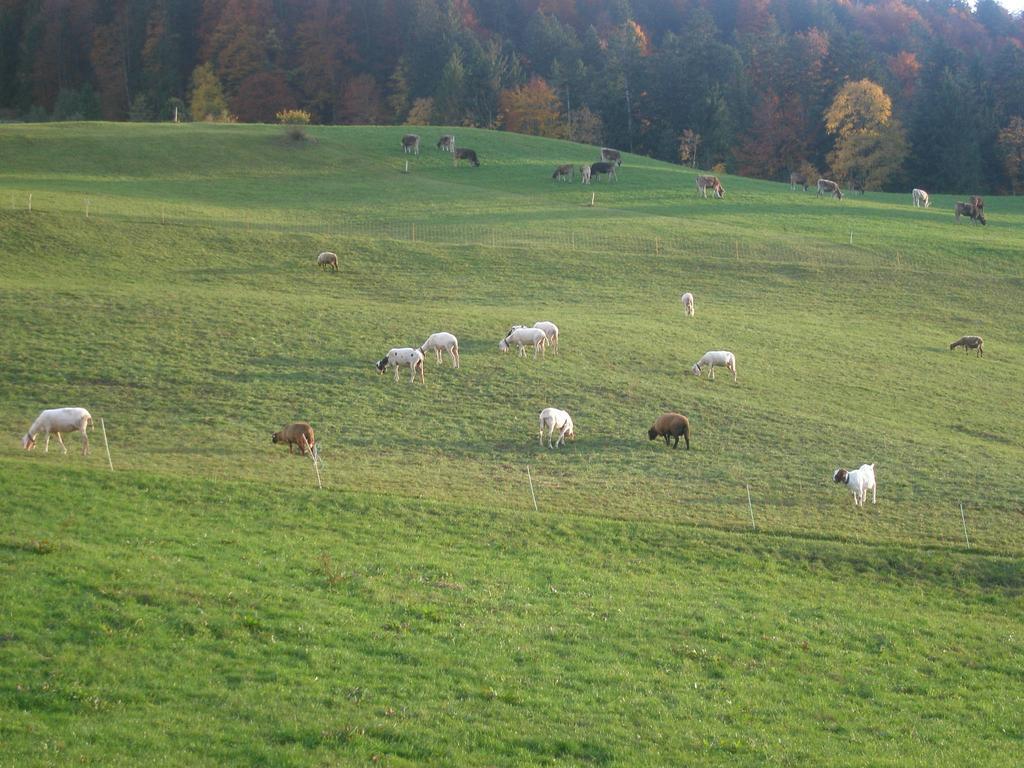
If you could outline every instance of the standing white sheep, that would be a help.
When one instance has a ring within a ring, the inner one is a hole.
[[[539,349],[543,357],[544,350],[548,339],[544,330],[537,328],[527,328],[515,326],[499,344],[499,350],[506,353],[512,345],[517,345],[520,357],[525,356],[525,346],[533,346],[535,360]]]
[[[709,372],[708,375],[709,380],[715,380],[714,366],[723,366],[732,372],[734,382],[737,381],[736,359],[734,353],[727,351],[709,351],[703,355],[701,359],[692,367],[691,372],[697,377],[701,376],[702,368],[707,367]]]
[[[548,346],[551,347],[554,353],[558,354],[559,338],[559,329],[554,323],[547,321],[538,321],[533,327],[543,330],[547,339]]]
[[[570,416],[566,411],[550,407],[542,410],[539,415],[540,427],[539,440],[542,447],[545,429],[548,433],[548,448],[557,448],[560,444],[564,445],[565,438],[575,439],[574,425]],[[551,437],[556,430],[560,433],[554,445],[551,442]]]
[[[684,309],[685,315],[689,317],[695,316],[694,301],[693,293],[687,292],[681,295],[681,299]]]
[[[440,364],[442,361],[442,351],[447,351],[451,357],[453,369],[460,367],[460,358],[457,338],[453,334],[446,332],[440,332],[430,335],[428,338],[418,349],[425,354],[433,349],[435,353],[436,362]]]
[[[51,434],[55,434],[64,454],[68,452],[60,434],[80,431],[82,435],[82,452],[85,456],[89,450],[89,443],[86,429],[92,424],[92,418],[90,414],[85,408],[71,407],[43,410],[32,424],[27,432],[22,438],[23,449],[31,450],[35,447],[37,435],[41,432],[45,433],[45,439],[44,452],[48,452],[48,446]]]

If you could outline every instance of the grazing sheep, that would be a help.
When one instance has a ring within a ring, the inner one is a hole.
[[[973,221],[982,225],[986,225],[986,219],[982,210],[980,210],[975,206],[969,203],[955,202],[955,219],[958,224],[961,216],[967,216]]]
[[[473,167],[477,167],[481,166],[476,153],[474,150],[465,148],[456,148],[454,151],[454,161],[457,166],[459,160],[467,160]]]
[[[306,422],[295,422],[288,425],[278,432],[272,434],[272,444],[285,443],[289,446],[289,453],[293,454],[293,446],[298,446],[302,455],[310,454],[314,450],[315,442],[314,432],[310,424]]]
[[[983,356],[983,339],[979,336],[970,335],[963,336],[949,345],[950,351],[961,345],[964,349],[965,353],[971,349],[977,349],[977,356]]]
[[[617,167],[622,165],[621,154],[618,150],[607,148],[601,148],[600,152],[602,161],[613,162]]]
[[[426,341],[419,347],[419,351],[425,355],[429,351],[434,350],[436,361],[439,365],[442,361],[442,351],[447,351],[451,357],[453,369],[460,367],[460,360],[458,342],[457,338],[453,334],[446,332],[440,332],[430,335]]]
[[[591,167],[588,165],[580,165],[581,184],[591,184]]]
[[[416,134],[404,134],[401,140],[401,144],[404,152],[418,155],[420,146],[420,136]]]
[[[915,207],[922,207],[926,208],[930,207],[930,201],[928,193],[924,190],[915,187],[912,191],[912,202]]]
[[[709,380],[715,380],[715,375],[714,370],[715,366],[723,366],[732,372],[734,382],[737,382],[737,373],[735,356],[732,352],[726,351],[709,351],[703,355],[701,359],[693,365],[691,372],[697,377],[701,376],[702,368],[707,367],[709,372],[708,375]]]
[[[517,345],[519,357],[525,357],[525,346],[534,346],[534,358],[536,359],[539,350],[543,357],[547,339],[545,331],[539,328],[527,328],[519,326],[514,326],[499,344],[499,350],[506,353],[512,345]]]
[[[668,447],[670,438],[674,437],[673,449],[677,448],[680,436],[684,437],[687,450],[690,450],[689,431],[689,425],[687,417],[675,412],[669,412],[658,417],[648,432],[649,439],[653,441],[659,437],[663,437]]]
[[[336,254],[332,252],[321,252],[317,258],[317,263],[322,269],[326,269],[328,267],[332,268],[334,271],[338,271],[338,258]]]
[[[40,413],[22,438],[22,445],[25,450],[32,450],[36,444],[36,436],[41,432],[45,433],[44,453],[48,453],[48,446],[51,434],[55,434],[64,454],[67,454],[67,449],[60,434],[80,431],[82,436],[82,454],[87,455],[89,451],[89,445],[87,429],[92,423],[92,418],[90,414],[85,408],[75,407],[60,408],[44,410]]]
[[[824,194],[828,194],[838,200],[843,200],[843,195],[839,185],[835,182],[830,180],[819,178],[817,182],[817,190],[816,197],[820,197]]]
[[[558,353],[559,337],[559,329],[554,323],[547,321],[539,321],[532,327],[543,330],[547,338],[547,343],[556,355]]]
[[[454,151],[455,143],[455,139],[454,135],[442,135],[439,139],[436,145],[439,150],[451,153]]]
[[[565,164],[557,167],[552,175],[552,179],[558,181],[574,181],[575,175],[575,166],[571,164]]]
[[[376,367],[379,373],[383,374],[387,369],[393,367],[395,371],[395,381],[399,381],[399,369],[403,366],[409,366],[411,374],[411,383],[415,383],[416,373],[419,372],[421,383],[425,383],[423,371],[424,365],[424,355],[419,349],[407,348],[391,348],[387,355],[376,363]]]
[[[707,189],[712,189],[715,197],[719,199],[724,198],[724,188],[716,176],[708,175],[698,175],[696,179],[696,186],[698,190],[702,195],[704,199],[707,199]]]
[[[565,411],[550,407],[542,410],[539,415],[540,428],[539,437],[540,444],[543,448],[543,439],[545,430],[548,430],[548,448],[556,448],[560,445],[564,445],[565,437],[575,440],[574,424],[569,414]],[[560,434],[553,446],[551,442],[551,438],[556,429]]]
[[[874,471],[875,463],[869,464],[864,464],[856,470],[849,471],[842,468],[837,469],[833,476],[834,482],[846,484],[853,493],[855,506],[863,506],[866,499],[866,493],[869,488],[872,492],[872,503],[876,505],[876,480]]]
[[[806,176],[796,172],[791,172],[790,179],[791,190],[795,191],[798,186],[802,186],[805,193],[809,187]]]
[[[694,298],[692,293],[688,292],[682,294],[681,299],[684,309],[685,315],[689,317],[694,317],[695,315]]]

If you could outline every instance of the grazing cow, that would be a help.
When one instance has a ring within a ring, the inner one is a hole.
[[[924,190],[918,188],[912,189],[912,199],[914,207],[923,207],[925,208],[930,207],[930,201],[928,193]]]
[[[790,177],[790,182],[791,190],[795,191],[798,186],[802,186],[805,192],[808,190],[809,186],[805,175],[795,172],[791,172]]]
[[[60,434],[80,431],[82,438],[82,454],[87,455],[89,451],[89,444],[87,432],[88,427],[94,425],[91,415],[85,408],[75,407],[67,407],[45,410],[40,413],[22,438],[22,445],[24,449],[31,450],[35,447],[37,434],[45,433],[44,452],[48,452],[48,446],[51,434],[56,436],[64,454],[68,452]]]
[[[983,212],[970,203],[957,202],[955,205],[955,219],[958,224],[961,216],[961,215],[969,217],[971,220],[986,226],[986,219]]]
[[[405,134],[401,140],[402,147],[404,152],[419,155],[420,140],[420,136],[416,134]]]
[[[580,168],[581,180],[581,184],[591,184],[591,167],[588,165],[581,165]]]
[[[611,180],[616,180],[616,167],[614,163],[610,162],[597,162],[590,165],[589,169],[591,178],[604,175]]]
[[[827,194],[839,200],[843,200],[843,195],[839,186],[836,182],[829,180],[819,178],[817,182],[817,188],[816,197],[820,197],[824,194]]]
[[[474,150],[465,148],[455,148],[454,153],[455,164],[458,165],[458,160],[467,160],[473,167],[477,167],[481,166],[476,153]]]
[[[575,167],[571,164],[567,164],[565,165],[561,165],[557,167],[552,175],[552,180],[562,181],[569,180],[574,182],[575,174]]]
[[[862,196],[864,193],[864,185],[862,181],[858,180],[850,180],[850,188],[851,192],[857,193],[858,191]]]
[[[617,167],[622,165],[621,154],[618,150],[607,148],[601,148],[600,152],[602,161],[613,162]]]
[[[970,335],[968,336],[963,336],[957,340],[950,344],[950,351],[959,346],[963,347],[965,353],[970,349],[976,349],[978,357],[983,356],[983,339],[979,336]]]
[[[436,145],[437,149],[449,153],[453,152],[455,145],[455,139],[454,135],[442,135],[439,139]]]
[[[716,176],[706,175],[698,175],[696,179],[696,187],[706,200],[707,196],[707,189],[712,189],[714,196],[721,200],[724,196],[724,188]]]

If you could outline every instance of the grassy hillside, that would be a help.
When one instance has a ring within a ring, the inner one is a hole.
[[[479,151],[482,168],[456,167],[431,145],[443,129],[422,129],[425,149],[405,174],[399,128],[310,128],[315,143],[289,144],[273,126],[94,125],[0,126],[0,432],[0,490],[7,500],[0,524],[0,670],[0,741],[13,744],[17,762],[313,764],[381,760],[386,764],[898,764],[999,759],[1020,747],[1022,524],[1021,466],[1024,272],[1020,255],[1024,202],[988,199],[989,227],[953,224],[952,198],[934,197],[931,210],[912,209],[908,193],[828,201],[775,184],[725,177],[726,200],[700,200],[689,170],[628,156],[616,184],[554,184],[553,166],[596,159],[593,147],[458,128],[459,143]],[[97,430],[91,456],[23,453],[17,440],[41,408],[81,404],[106,421],[116,472],[109,472]],[[442,328],[461,338],[462,369],[427,364],[425,387],[378,376],[372,364],[392,346],[414,346]],[[561,354],[539,361],[499,355],[496,345],[509,325],[548,319],[562,328]],[[312,421],[323,449],[325,491],[316,492],[312,464],[270,444],[270,432],[299,417]],[[834,467],[878,463],[879,506],[860,511],[830,478]],[[570,410],[579,439],[557,453],[536,445],[537,412],[549,404]],[[694,450],[674,451],[647,440],[646,427],[667,408],[690,416]],[[697,380],[685,373],[706,349],[734,350],[740,382]],[[985,358],[948,351],[948,342],[967,332],[985,336]],[[312,266],[324,248],[342,257],[337,276]],[[682,318],[680,293],[696,293],[697,317]]]

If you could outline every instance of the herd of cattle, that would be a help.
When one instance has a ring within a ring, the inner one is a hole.
[[[425,355],[433,351],[439,364],[445,352],[450,356],[453,368],[460,368],[459,344],[456,336],[447,332],[433,333],[420,347],[392,348],[375,366],[380,374],[393,368],[397,382],[400,368],[408,366],[413,384],[418,376],[423,384]],[[66,454],[62,433],[81,431],[83,455],[88,452],[87,428],[92,425],[92,417],[85,408],[59,408],[42,411],[21,440],[26,451],[35,447],[37,435],[44,434],[47,452],[51,433],[55,436]],[[498,344],[501,353],[517,347],[519,356],[524,356],[528,346],[533,348],[535,358],[550,346],[557,354],[559,331],[554,323],[542,320],[532,327],[513,325]],[[575,437],[575,426],[568,411],[546,407],[539,415],[541,446],[545,430],[548,435],[548,448],[554,448]],[[856,470],[837,469],[833,476],[834,482],[846,484],[853,492],[855,505],[863,505],[867,490],[871,490],[874,504],[876,487],[874,464],[865,464]],[[673,437],[677,448],[680,436],[685,439],[686,448],[690,449],[690,427],[686,416],[672,412],[661,414],[648,431],[650,441],[663,436],[667,446]],[[302,454],[316,455],[315,434],[308,422],[295,422],[272,434],[272,442],[287,444],[291,453],[296,445]],[[582,184],[604,175],[613,181],[622,162],[620,151],[602,147],[601,161],[579,167]],[[737,382],[736,357],[731,351],[708,351],[692,368],[691,373],[699,378],[706,368],[709,380],[714,380],[714,368],[719,365],[727,369]],[[475,150],[456,147],[454,135],[445,134],[436,143],[438,150],[451,153],[455,161],[466,160],[474,166],[480,166]],[[984,200],[974,195],[967,203],[956,202],[955,215],[958,222],[962,215],[985,225]],[[706,200],[708,189],[719,199],[724,198],[724,187],[714,175],[697,175],[696,186]],[[978,356],[983,356],[983,339],[978,336],[963,336],[949,345],[951,349],[976,350]],[[843,195],[837,182],[818,178],[817,197],[826,194],[841,200]],[[332,252],[321,252],[315,262],[324,269],[338,270],[338,256]],[[405,134],[400,141],[405,152],[419,155],[420,135]],[[567,164],[558,167],[552,175],[554,181],[575,180],[575,165]],[[913,189],[912,205],[926,208],[930,206],[929,196],[923,189]],[[806,177],[795,172],[790,175],[791,189],[809,189]],[[689,292],[681,296],[686,317],[694,317],[694,296]],[[863,185],[853,185],[854,190],[863,192]],[[552,436],[558,435],[553,445]]]
[[[600,148],[601,161],[580,165],[578,170],[582,184],[590,184],[592,179],[604,177],[612,182],[617,179],[616,169],[622,165],[621,151],[609,148]],[[479,167],[480,163],[475,150],[455,147],[455,135],[445,134],[438,139],[436,146],[439,151],[452,153],[456,164],[461,160],[466,160],[475,167]],[[981,197],[973,195],[967,203],[957,202],[954,209],[955,219],[958,223],[962,215],[984,226],[987,222],[983,211],[984,205]],[[705,200],[708,190],[712,191],[714,198],[724,199],[725,189],[716,175],[697,175],[696,188]],[[828,196],[841,201],[844,196],[839,183],[828,179],[819,178],[816,183],[816,197]],[[556,167],[551,176],[552,180],[575,182],[577,167],[573,164],[563,164]],[[419,155],[421,139],[420,134],[403,134],[401,145],[404,152]],[[808,176],[793,171],[790,175],[790,188],[794,191],[801,186],[805,192],[809,189]],[[915,207],[930,207],[928,192],[915,188],[912,192],[912,202]],[[864,183],[858,180],[852,180],[849,185],[852,192],[864,193]]]

